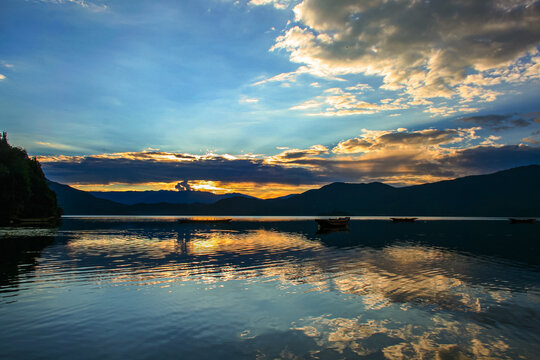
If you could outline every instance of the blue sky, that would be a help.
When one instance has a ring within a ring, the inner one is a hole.
[[[540,2],[528,0],[504,1],[397,1],[265,0],[131,1],[3,0],[0,9],[0,128],[8,133],[11,143],[24,147],[41,160],[47,177],[83,188],[173,188],[176,182],[186,180],[211,189],[252,192],[264,184],[259,176],[250,176],[261,166],[280,171],[267,186],[284,192],[312,187],[331,181],[384,181],[398,185],[430,181],[539,162],[538,147],[540,140]],[[120,158],[127,174],[134,165],[128,161],[143,161],[143,168],[126,178],[96,177],[100,170],[88,166],[95,158],[118,163]],[[494,159],[514,158],[491,167],[483,164],[456,166],[465,151],[489,152]],[[155,162],[171,165],[166,176],[153,179],[140,175]],[[200,167],[189,167],[189,173],[177,169],[185,165],[177,154],[192,154]],[[225,166],[200,173],[196,172],[214,160]],[[301,181],[296,177],[299,171],[312,174]],[[501,149],[518,151],[513,155],[502,155]],[[425,164],[435,164],[438,171],[426,170]],[[253,164],[253,169],[245,169],[245,162]],[[399,154],[416,162],[400,160]],[[239,176],[222,175],[237,171]],[[237,170],[235,161],[244,162]]]

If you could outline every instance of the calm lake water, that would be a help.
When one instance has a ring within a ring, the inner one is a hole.
[[[176,224],[174,218],[160,217],[112,218],[66,218],[58,230],[0,230],[0,357],[4,359],[275,359],[358,359],[464,359],[468,358],[539,359],[540,352],[540,224],[511,224],[501,220],[431,219],[414,223],[392,223],[386,220],[364,218],[351,221],[350,231],[318,234],[315,221],[308,219],[239,219],[229,224],[195,226]]]

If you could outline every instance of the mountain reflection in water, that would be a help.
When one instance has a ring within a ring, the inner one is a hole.
[[[10,359],[37,358],[154,358],[158,357],[191,358],[431,358],[534,358],[540,351],[539,233],[537,225],[515,226],[503,221],[430,221],[411,224],[395,224],[384,221],[352,221],[349,232],[317,234],[315,221],[244,221],[215,225],[183,225],[175,223],[173,218],[88,218],[84,219],[65,219],[54,237],[4,234],[1,242],[0,311],[0,352]]]

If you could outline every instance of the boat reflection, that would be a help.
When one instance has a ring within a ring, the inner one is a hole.
[[[323,227],[319,227],[316,233],[314,234],[318,235],[322,235],[340,232],[349,232],[349,228],[347,227],[337,227],[333,228]]]

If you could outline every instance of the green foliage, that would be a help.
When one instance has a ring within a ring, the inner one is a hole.
[[[7,140],[5,131],[0,137],[0,223],[8,223],[10,219],[25,218],[34,218],[59,217],[61,213],[61,209],[57,205],[56,195],[48,186],[40,164],[35,158],[29,158],[25,150],[21,148],[11,146]]]

